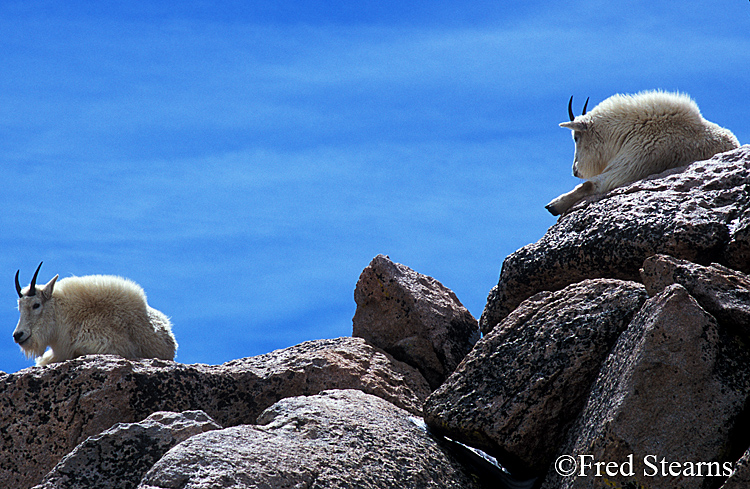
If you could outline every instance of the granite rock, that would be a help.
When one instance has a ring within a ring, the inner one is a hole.
[[[665,254],[705,265],[715,262],[741,269],[740,262],[747,266],[746,252],[750,202],[750,146],[746,145],[735,150],[717,155],[710,159],[655,175],[578,204],[558,220],[540,240],[516,251],[505,259],[498,284],[490,292],[480,323],[481,331],[486,334],[525,299],[542,290],[559,290],[570,284],[589,278],[612,278],[640,281],[639,271],[645,259],[653,254]]]
[[[340,488],[377,489],[410,487],[470,489],[480,487],[463,468],[419,425],[420,421],[409,413],[379,398],[353,390],[325,391],[317,396],[287,398],[270,407],[259,417],[257,426],[244,425],[197,435],[171,449],[144,477],[139,488],[144,489],[178,488],[187,489],[210,488],[284,489],[288,488],[331,489]]]
[[[142,477],[170,448],[194,435],[208,431],[222,428],[202,411],[187,411],[183,413],[158,412],[137,423],[119,423],[98,435],[87,438],[62,460],[54,468],[35,489],[77,489],[90,488],[129,489],[137,487]]]
[[[477,321],[461,303],[453,292],[433,278],[418,273],[403,265],[395,263],[383,255],[377,255],[363,271],[357,284],[354,295],[357,307],[353,320],[353,336],[362,337],[372,344],[392,354],[395,358],[419,369],[433,389],[438,387],[453,371],[479,338]]]
[[[750,274],[750,209],[746,209],[740,218],[734,223],[731,229],[731,238],[725,250],[725,263],[730,267],[746,274]],[[746,190],[750,193],[750,187]]]
[[[563,441],[566,431],[584,407],[588,393],[608,352],[647,298],[643,285],[616,280],[597,279],[583,281],[556,292],[542,292],[526,300],[489,334],[482,338],[457,370],[425,403],[426,422],[434,431],[493,454],[518,477],[523,478],[543,475]]]
[[[664,255],[655,255],[645,260],[641,272],[642,281],[650,295],[656,295],[673,283],[677,283],[685,287],[704,309],[711,314],[721,323],[727,327],[738,330],[750,341],[750,277],[742,273],[718,264],[705,266]]]
[[[418,371],[358,338],[311,341],[263,355],[232,361],[216,366],[198,364],[188,365],[157,359],[133,361],[110,355],[86,356],[45,367],[32,367],[0,378],[0,483],[13,488],[32,487],[67,454],[88,437],[98,434],[118,423],[137,423],[156,411],[175,411],[202,410],[224,427],[253,422],[262,411],[284,397],[316,394],[326,389],[351,388],[377,395],[415,414],[420,414],[423,401],[430,392],[429,386]]]
[[[674,284],[648,300],[619,339],[602,368],[584,410],[571,430],[560,454],[573,457],[588,456],[590,461],[623,463],[632,458],[632,464],[622,473],[596,475],[593,469],[564,478],[552,469],[542,488],[567,489],[617,487],[680,488],[684,489],[714,487],[722,481],[721,477],[707,478],[709,467],[701,467],[702,476],[697,476],[697,462],[719,462],[718,467],[734,461],[731,455],[740,447],[744,451],[749,441],[747,433],[737,433],[737,426],[750,392],[750,354],[737,339],[721,330],[716,320],[703,309],[680,284]],[[678,463],[676,474],[662,468],[661,460]]]

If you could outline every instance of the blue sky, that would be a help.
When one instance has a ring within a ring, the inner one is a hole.
[[[0,315],[6,336],[0,343],[0,370],[12,372],[31,365],[11,339],[18,315],[12,277],[18,268],[26,285],[39,261],[45,260],[39,279],[101,273],[127,276],[144,286],[151,304],[173,318],[180,362],[216,364],[313,339],[351,335],[354,287],[361,271],[379,252],[443,282],[478,318],[505,256],[540,237],[555,221],[543,205],[578,182],[570,175],[574,147],[569,133],[556,125],[566,119],[567,98],[575,94],[577,113],[587,96],[592,106],[614,93],[659,88],[690,93],[706,118],[733,130],[742,143],[750,142],[750,1],[612,1],[222,2],[65,2],[28,1],[0,3],[0,156],[3,168],[0,221],[0,275],[7,279]]]

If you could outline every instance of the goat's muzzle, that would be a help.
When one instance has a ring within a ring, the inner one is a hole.
[[[24,338],[24,333],[20,331],[18,331],[13,333],[13,338],[16,343],[20,345],[21,345],[25,342],[31,337],[29,336],[28,336]]]

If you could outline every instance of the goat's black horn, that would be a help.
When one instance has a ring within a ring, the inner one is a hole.
[[[19,298],[23,297],[22,296],[22,289],[19,282],[19,274],[20,270],[18,270],[15,275],[15,285]]]
[[[571,96],[568,106],[568,110],[570,121],[573,121],[575,117],[572,110],[572,104],[573,96]]]
[[[582,115],[585,115],[587,110],[587,106],[589,99],[588,97],[585,103],[583,108]]]
[[[37,277],[43,262],[40,262],[39,266],[38,266],[32,279],[29,288],[29,292],[28,290],[27,296],[34,296],[36,293],[36,288],[35,290]]]

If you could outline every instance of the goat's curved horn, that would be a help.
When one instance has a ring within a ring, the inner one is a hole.
[[[587,106],[589,99],[588,97],[584,105],[583,110],[581,115],[585,115],[587,110]],[[571,100],[572,102],[572,99]]]
[[[572,104],[573,96],[571,96],[568,106],[568,112],[570,120],[571,121],[573,121],[575,117],[572,110]]]
[[[15,285],[19,298],[23,297],[22,296],[22,292],[21,291],[22,289],[19,282],[19,274],[20,270],[18,270],[15,275]]]
[[[32,279],[29,288],[29,292],[28,290],[27,296],[34,296],[36,293],[36,288],[35,290],[37,277],[43,262],[40,262],[39,266],[38,266]]]

